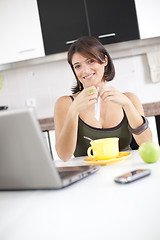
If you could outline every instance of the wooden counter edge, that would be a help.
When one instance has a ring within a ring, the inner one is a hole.
[[[152,102],[154,103],[149,103],[143,104],[143,106],[145,114],[146,117],[153,116],[155,116],[160,115],[160,102]]]
[[[54,118],[47,118],[43,119],[40,119],[38,120],[40,124],[41,129],[42,131],[46,131],[55,130],[54,122]]]

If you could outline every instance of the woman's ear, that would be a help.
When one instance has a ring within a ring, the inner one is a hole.
[[[108,58],[106,54],[105,56],[105,58],[104,63],[106,67],[108,63]]]

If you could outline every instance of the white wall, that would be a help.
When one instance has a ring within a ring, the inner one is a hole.
[[[50,62],[45,62],[41,64],[23,66],[12,69],[0,71],[0,77],[2,77],[2,89],[0,89],[0,105],[8,105],[10,109],[24,107],[26,99],[31,98],[36,98],[36,110],[38,118],[45,118],[53,116],[54,106],[56,99],[61,96],[71,94],[71,87],[75,80],[72,72],[68,64],[66,59],[62,60]],[[108,84],[112,85],[118,88],[122,91],[131,91],[137,94],[142,103],[155,102],[160,101],[160,82],[156,83],[151,82],[150,72],[145,52],[160,50],[160,42],[155,44],[152,38],[146,46],[136,45],[128,49],[128,53],[126,55],[126,50],[121,49],[116,52],[112,46],[112,51],[109,51],[114,60],[116,71],[116,76],[114,80]],[[121,55],[119,58],[119,53],[121,50]],[[124,43],[120,46],[126,45]]]

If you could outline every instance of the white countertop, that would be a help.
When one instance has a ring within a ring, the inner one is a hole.
[[[139,156],[138,151],[132,151],[132,156],[118,163],[102,166],[100,170],[94,174],[66,188],[59,190],[25,191],[5,191],[0,192],[0,240],[53,240],[62,240],[67,239],[82,240],[122,240],[160,240],[160,159],[157,163],[151,164],[147,164],[142,161]],[[139,168],[146,168],[151,169],[151,175],[138,181],[125,185],[118,184],[113,181],[114,177],[127,172]],[[58,166],[62,165],[83,164],[83,158],[78,158],[65,163],[59,161],[55,162]]]

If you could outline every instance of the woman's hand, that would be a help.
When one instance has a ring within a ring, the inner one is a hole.
[[[95,104],[97,102],[98,92],[95,86],[91,86],[91,87],[86,88],[81,91],[83,92],[80,92],[74,100],[71,107],[73,109],[71,110],[77,111],[78,114],[82,111],[86,109],[93,104]]]
[[[131,102],[129,98],[124,94],[120,92],[120,91],[115,88],[111,86],[109,86],[103,85],[99,90],[99,94],[103,101],[105,102],[109,101],[113,102],[117,104],[120,104],[123,108],[126,105],[130,104]]]

